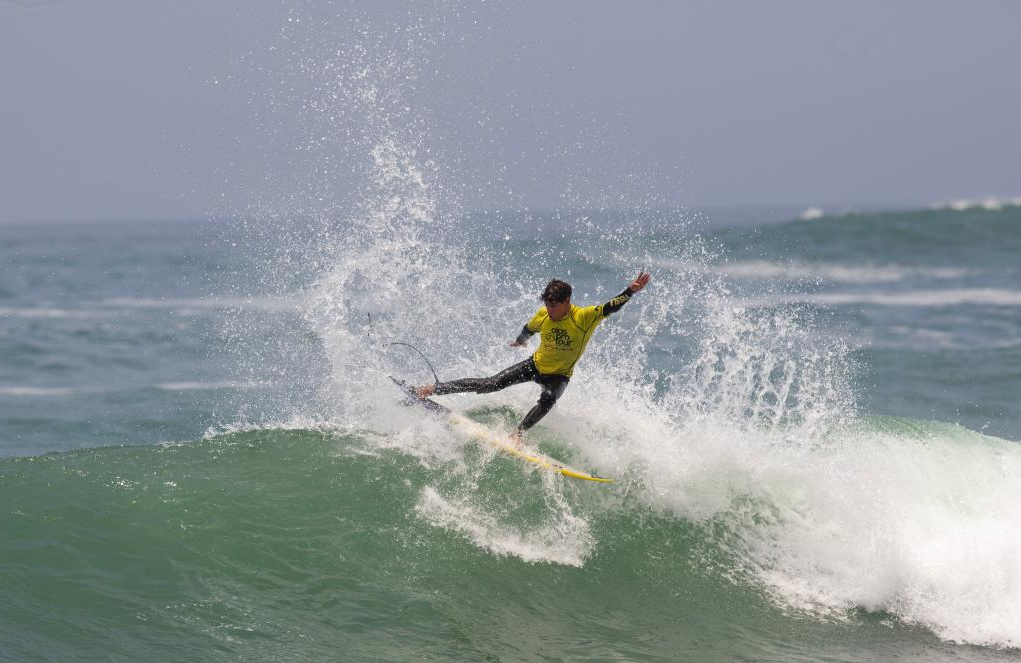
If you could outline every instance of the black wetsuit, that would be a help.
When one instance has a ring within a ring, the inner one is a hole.
[[[434,395],[469,392],[480,393],[491,393],[513,385],[531,381],[538,383],[542,388],[538,402],[526,415],[518,427],[519,430],[528,430],[549,412],[567,387],[571,376],[557,373],[541,373],[536,366],[534,356],[515,364],[492,376],[483,378],[465,378],[435,384]],[[601,307],[601,315],[605,318],[619,310],[635,293],[628,288]],[[526,324],[515,341],[522,344],[535,333]]]

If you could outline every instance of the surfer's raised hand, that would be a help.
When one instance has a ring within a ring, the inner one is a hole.
[[[628,287],[628,289],[634,293],[636,293],[640,291],[647,285],[651,278],[651,274],[644,272],[640,272],[638,276],[634,279]]]

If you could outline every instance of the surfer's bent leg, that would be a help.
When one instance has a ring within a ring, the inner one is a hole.
[[[543,387],[538,403],[529,411],[518,427],[519,430],[528,430],[546,415],[552,408],[567,387],[570,378],[562,375],[542,375],[536,380]]]
[[[468,392],[483,393],[489,393],[500,390],[512,385],[534,380],[539,375],[531,358],[530,358],[511,366],[493,376],[485,378],[466,378],[435,384],[434,394],[439,395]]]

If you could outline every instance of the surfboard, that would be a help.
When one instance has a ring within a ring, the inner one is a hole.
[[[391,380],[398,386],[411,402],[442,418],[455,430],[462,431],[469,436],[492,445],[505,454],[536,465],[544,469],[575,479],[600,483],[613,483],[614,479],[597,476],[569,466],[539,451],[525,447],[519,448],[508,439],[506,435],[502,435],[484,425],[448,408],[433,400],[419,397],[414,388],[402,380],[390,376]]]

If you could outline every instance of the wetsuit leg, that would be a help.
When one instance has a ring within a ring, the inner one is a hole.
[[[548,413],[567,387],[570,378],[560,375],[540,375],[534,380],[543,387],[537,405],[532,408],[518,426],[519,430],[526,430],[532,427]]]
[[[489,393],[503,389],[509,386],[535,380],[539,375],[531,357],[505,369],[496,375],[485,378],[465,378],[436,384],[434,394],[439,395],[468,392],[483,393]]]

